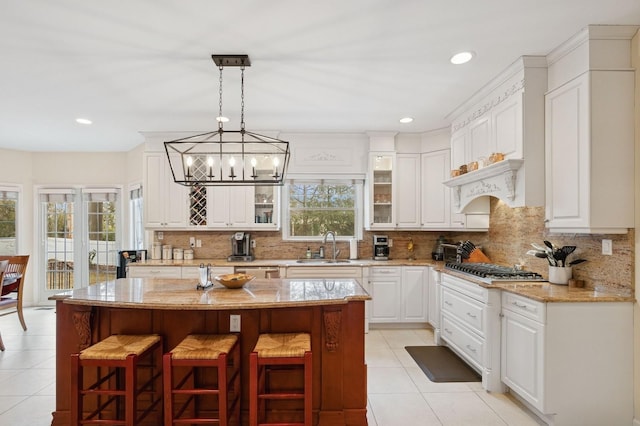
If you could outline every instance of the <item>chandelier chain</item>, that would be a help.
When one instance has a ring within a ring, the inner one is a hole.
[[[223,130],[222,109],[222,105],[223,87],[222,83],[223,79],[223,67],[219,65],[219,109],[218,122],[218,126],[219,130]]]
[[[243,133],[245,129],[244,114],[244,73],[245,67],[241,66],[241,122],[240,124],[241,126],[241,130]]]

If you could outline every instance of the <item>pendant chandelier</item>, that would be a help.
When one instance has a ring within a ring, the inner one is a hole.
[[[250,132],[245,129],[244,114],[244,69],[250,65],[249,55],[212,55],[212,59],[219,69],[219,101],[218,130],[166,142],[164,144],[174,181],[179,184],[187,186],[198,186],[282,185],[290,156],[289,143],[278,139]],[[224,131],[222,109],[222,77],[224,67],[239,67],[241,74],[241,109],[240,130]]]

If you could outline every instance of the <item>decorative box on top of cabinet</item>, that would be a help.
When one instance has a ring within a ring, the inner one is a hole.
[[[146,227],[153,228],[164,228],[168,227],[179,228],[187,226],[187,213],[188,209],[187,188],[174,182],[170,167],[165,153],[145,153],[144,157],[143,186],[144,214]]]

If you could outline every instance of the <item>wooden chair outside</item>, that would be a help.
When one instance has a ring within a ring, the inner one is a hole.
[[[0,316],[17,313],[22,327],[26,332],[27,328],[23,314],[23,293],[24,277],[29,259],[29,255],[19,255],[15,256],[0,256],[0,261],[8,260],[9,262],[0,281],[3,285],[0,297],[0,310],[15,308],[9,312],[0,313]],[[4,352],[5,348],[0,334],[0,350]]]

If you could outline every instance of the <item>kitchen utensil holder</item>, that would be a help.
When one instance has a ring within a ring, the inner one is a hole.
[[[549,274],[548,281],[553,284],[563,285],[567,285],[570,278],[572,278],[572,267],[561,267],[549,266]]]

